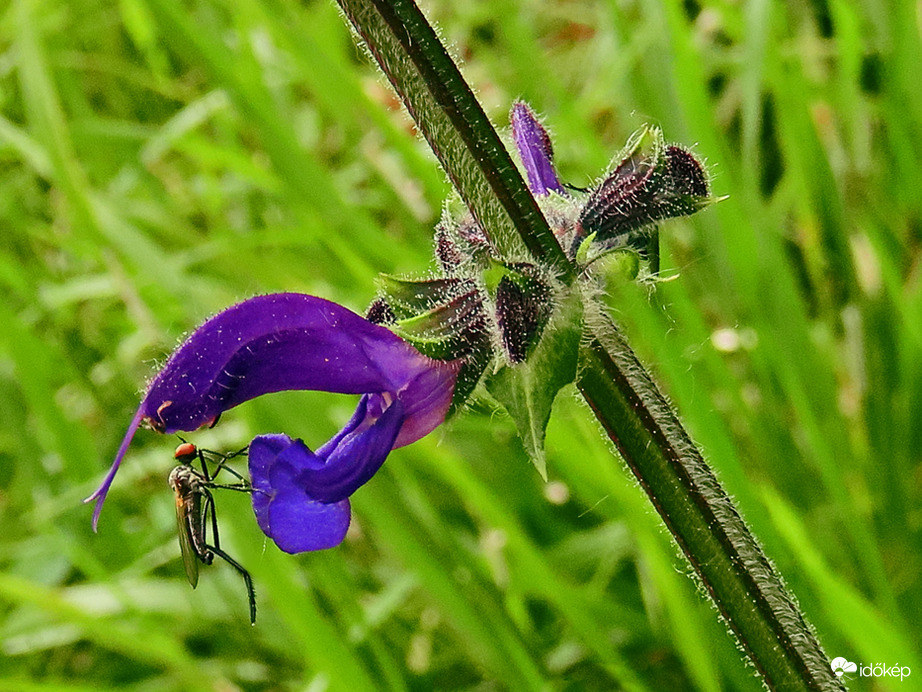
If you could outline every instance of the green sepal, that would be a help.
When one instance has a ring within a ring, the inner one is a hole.
[[[572,289],[559,296],[543,336],[526,361],[513,366],[507,366],[486,378],[485,389],[510,415],[516,426],[526,452],[543,479],[547,479],[546,461],[544,447],[546,429],[554,400],[560,389],[575,380],[582,327],[582,312],[581,297],[578,290]]]
[[[385,299],[399,321],[429,312],[441,305],[447,304],[460,295],[472,291],[475,287],[473,281],[457,278],[417,279],[407,279],[381,274],[376,282],[380,293]]]
[[[643,165],[645,161],[651,163],[653,167],[662,170],[663,156],[666,146],[662,130],[659,126],[647,124],[632,133],[625,145],[613,161],[618,161],[618,168],[636,168]]]
[[[465,404],[477,385],[494,356],[493,350],[487,340],[482,344],[463,358],[462,365],[457,377],[451,403],[446,418],[451,417]]]
[[[585,259],[580,266],[585,270],[591,270],[594,275],[601,277],[615,285],[636,280],[640,273],[642,254],[634,245],[605,248],[593,247],[585,254]],[[658,245],[656,258],[658,267]],[[586,242],[581,248],[586,247]]]
[[[474,290],[462,294],[421,314],[404,319],[399,319],[389,327],[393,332],[411,344],[426,356],[440,360],[453,360],[467,355],[481,348],[483,344],[489,343],[485,325],[481,292]]]

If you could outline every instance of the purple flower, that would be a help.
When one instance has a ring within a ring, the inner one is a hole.
[[[287,390],[314,390],[363,395],[354,416],[340,433],[313,453],[303,442],[280,434],[255,437],[249,448],[254,509],[260,528],[285,551],[298,552],[334,546],[342,540],[349,523],[349,495],[368,480],[382,464],[390,450],[418,440],[443,422],[452,399],[459,364],[430,360],[386,328],[376,325],[330,301],[302,294],[284,293],[254,297],[231,307],[208,320],[175,351],[151,384],[130,424],[110,470],[99,489],[86,501],[97,500],[92,522],[95,529],[105,496],[141,422],[163,433],[194,430],[215,423],[223,412],[260,395]]]

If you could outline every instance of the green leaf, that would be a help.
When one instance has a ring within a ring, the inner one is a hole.
[[[524,447],[542,478],[547,479],[544,445],[545,433],[554,399],[561,388],[575,380],[579,346],[582,329],[582,308],[579,291],[567,290],[555,308],[542,338],[528,359],[522,363],[505,367],[487,379],[486,390],[508,413],[515,423]]]

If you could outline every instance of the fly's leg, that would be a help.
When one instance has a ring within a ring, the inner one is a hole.
[[[209,513],[212,528],[213,544],[206,544],[208,558],[207,563],[211,564],[215,555],[219,556],[234,568],[243,577],[247,590],[251,625],[255,625],[256,615],[256,608],[255,591],[250,573],[242,565],[220,548],[219,532],[214,505],[213,497],[207,488],[202,488],[204,497],[203,504],[204,519],[207,523]]]
[[[255,591],[250,573],[243,566],[217,546],[208,546],[215,554],[223,559],[229,564],[243,577],[246,587],[248,596],[250,620],[252,626],[256,620],[256,600]]]
[[[212,483],[223,469],[239,480],[239,484],[215,485],[211,486],[229,489],[243,490],[249,487],[249,481],[241,474],[226,463],[230,459],[243,455],[248,451],[248,446],[234,452],[226,454],[215,452],[211,450],[197,450],[199,459],[203,469],[203,473],[207,482]],[[212,460],[216,459],[214,473],[209,475],[206,463],[206,453]]]
[[[199,555],[202,562],[209,565],[213,563],[214,555],[214,550],[208,542],[206,533],[209,516],[211,521],[212,526],[213,542],[219,546],[218,526],[214,506],[214,499],[207,487],[203,486],[200,490],[202,497],[202,539],[204,544]]]

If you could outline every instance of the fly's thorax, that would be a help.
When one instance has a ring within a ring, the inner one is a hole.
[[[171,472],[168,478],[168,482],[170,486],[178,496],[184,497],[193,493],[200,492],[204,482],[204,478],[190,466],[183,464],[175,467]]]

